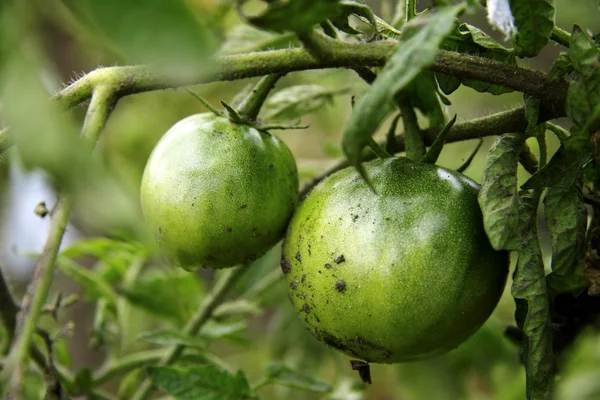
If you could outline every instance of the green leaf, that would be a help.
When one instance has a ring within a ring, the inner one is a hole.
[[[163,330],[158,331],[142,333],[139,337],[138,335],[138,340],[154,344],[171,346],[172,345],[182,345],[188,347],[200,349],[206,348],[206,341],[202,338],[185,335],[185,334],[179,331]]]
[[[221,55],[248,53],[269,49],[273,49],[288,48],[300,44],[295,35],[291,34],[276,34],[255,28],[246,24],[240,24],[234,26],[227,34],[224,42],[219,51]]]
[[[331,385],[315,379],[292,369],[284,365],[277,363],[271,363],[266,370],[266,376],[269,382],[292,388],[294,389],[321,393],[330,392],[332,389]]]
[[[573,66],[571,62],[570,57],[565,53],[560,53],[556,59],[553,63],[548,73],[548,80],[551,81],[564,78],[565,76],[573,71]]]
[[[574,185],[584,165],[591,160],[593,151],[588,135],[583,131],[574,127],[571,136],[564,140],[559,148],[552,157],[550,161],[529,178],[522,186],[523,190],[543,188],[552,186],[557,187],[569,187]]]
[[[554,17],[555,13],[554,4],[554,0],[510,0],[511,10],[513,14],[517,31],[516,35],[513,35],[513,43],[516,54],[520,57],[535,57],[549,41],[552,30],[554,27]]]
[[[330,19],[333,25],[338,29],[349,34],[356,34],[361,33],[349,25],[348,18],[353,15],[362,18],[361,20],[366,21],[375,31],[378,26],[377,20],[370,7],[366,4],[364,0],[339,0],[340,8],[338,14]]]
[[[336,89],[326,88],[316,84],[311,84],[307,85],[298,85],[283,89],[275,93],[268,98],[263,107],[261,118],[268,121],[285,121],[296,120],[302,116],[318,110],[333,102],[334,96],[342,94],[348,93],[348,88]]]
[[[414,18],[413,23],[421,26],[417,33],[399,44],[398,49],[366,93],[356,102],[353,111],[344,131],[343,142],[343,147],[350,163],[356,167],[363,177],[369,182],[360,163],[362,150],[369,143],[369,139],[383,120],[393,109],[392,99],[394,94],[400,91],[405,87],[426,67],[433,63],[440,43],[454,26],[456,16],[463,7],[442,7],[431,13]]]
[[[225,338],[230,339],[237,341],[238,337],[237,335],[247,329],[247,325],[245,321],[241,321],[233,323],[221,323],[210,321],[204,325],[200,333],[200,335],[208,340],[213,340]]]
[[[250,23],[262,29],[280,32],[292,31],[295,32],[308,32],[316,25],[336,16],[340,10],[338,0],[276,0],[268,2],[268,6],[265,12],[256,16],[245,16],[245,19]]]
[[[134,395],[141,383],[141,375],[142,369],[138,368],[132,371],[126,375],[121,379],[119,383],[118,394],[118,398],[122,400],[129,400]]]
[[[450,131],[456,121],[457,115],[455,114],[453,118],[443,129],[437,136],[425,155],[422,160],[422,162],[427,163],[435,164],[443,148],[447,135]]]
[[[552,273],[548,278],[548,284],[554,293],[562,293],[587,287],[589,283],[583,274],[583,268],[582,260],[585,254],[586,244],[587,212],[579,185],[573,185],[567,188],[551,187],[547,190],[544,200],[546,221],[552,238]]]
[[[74,378],[72,390],[78,394],[86,394],[90,393],[94,386],[94,381],[92,372],[90,368],[83,368],[78,370]]]
[[[394,95],[399,96],[407,100],[413,108],[417,108],[424,115],[428,118],[430,127],[442,126],[445,121],[445,116],[440,103],[440,98],[438,97],[436,81],[433,73],[428,71],[422,71],[402,90]]]
[[[539,200],[539,194],[522,193],[519,211],[519,253],[517,266],[513,278],[511,292],[517,304],[517,310],[516,314],[517,324],[524,334],[522,357],[526,370],[528,399],[549,399],[553,380],[554,361],[552,352],[551,321],[543,260],[537,237],[537,207]]]
[[[153,384],[177,400],[234,400],[257,399],[252,393],[250,387],[244,374],[240,371],[235,375],[211,365],[188,368],[162,367],[148,367],[148,374]]]
[[[263,310],[257,302],[245,300],[246,299],[240,299],[223,303],[218,306],[213,313],[212,318],[217,321],[222,321],[234,319],[245,319],[263,314]]]
[[[154,316],[172,320],[176,322],[183,323],[189,319],[197,308],[205,292],[204,287],[196,276],[185,272],[172,270],[167,273],[153,273],[145,275],[134,282],[129,283],[122,287],[122,293],[126,299],[134,305],[143,309]]]
[[[469,24],[463,23],[454,30],[449,36],[445,38],[440,47],[443,49],[476,56],[504,63],[515,65],[516,61],[514,54],[511,50],[504,47],[479,29]],[[512,92],[512,90],[501,86],[466,78],[462,78],[447,75],[437,72],[436,76],[441,89],[444,93],[448,95],[458,88],[461,83],[474,89],[480,92],[487,92],[496,95]]]
[[[567,115],[572,118],[574,124],[591,132],[600,129],[600,50],[588,36],[579,26],[575,26],[572,33],[569,50],[569,57],[572,63],[575,75],[575,80],[569,87],[567,97]]]
[[[524,138],[518,134],[504,134],[497,139],[488,153],[482,179],[482,183],[478,198],[479,205],[483,214],[485,230],[492,246],[497,250],[514,250],[518,247],[515,241],[517,236],[519,217],[518,213],[519,203],[517,188],[517,175],[518,159]]]
[[[112,311],[116,306],[116,296],[109,284],[105,281],[93,271],[86,268],[69,259],[62,256],[59,256],[57,265],[60,271],[79,285],[83,292],[85,301],[93,301],[101,299],[105,299],[108,303],[108,305]]]

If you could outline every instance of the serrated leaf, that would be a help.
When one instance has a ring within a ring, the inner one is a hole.
[[[469,24],[463,23],[456,28],[451,35],[444,39],[440,48],[461,53],[468,54],[496,61],[514,65],[516,62],[514,54],[511,50],[504,47],[479,29]],[[441,90],[448,95],[452,93],[462,83],[480,92],[487,92],[496,95],[512,92],[512,90],[501,86],[475,80],[471,79],[455,77],[440,73],[436,74]]]
[[[298,85],[283,89],[270,96],[263,106],[262,111],[261,118],[268,121],[285,121],[296,120],[302,116],[313,112],[322,108],[327,105],[332,103],[334,96],[349,92],[347,88],[337,89],[326,88],[316,84],[309,84],[307,85]]]
[[[116,303],[116,297],[109,284],[105,281],[93,271],[82,266],[67,258],[60,256],[59,257],[57,265],[60,271],[79,285],[83,292],[83,298],[87,301],[93,301],[101,299],[105,299],[110,307],[113,311]]]
[[[497,139],[489,151],[484,169],[481,187],[478,197],[478,201],[483,214],[485,230],[492,246],[497,250],[517,250],[517,244],[515,240],[518,229],[519,219],[518,211],[519,203],[517,184],[517,178],[518,158],[524,138],[517,134],[504,134]]]
[[[321,23],[330,18],[335,17],[340,10],[338,0],[276,0],[268,2],[268,6],[265,12],[259,15],[245,18],[248,22],[262,29],[270,30],[278,32],[284,32],[288,31],[297,32],[308,32],[316,25]]]
[[[164,367],[149,367],[147,371],[150,378],[153,384],[177,400],[233,400],[256,399],[251,390],[245,375],[240,371],[235,375],[211,365],[186,368]]]
[[[368,179],[360,163],[362,150],[369,143],[369,139],[383,120],[393,109],[392,99],[394,94],[400,91],[405,87],[420,73],[422,69],[434,62],[440,43],[454,26],[456,16],[462,7],[441,7],[434,12],[413,19],[413,24],[422,24],[420,30],[408,39],[400,43],[396,52],[390,59],[382,71],[366,93],[357,101],[344,131],[343,142],[343,147],[350,163],[355,166],[364,178]]]
[[[308,376],[279,363],[271,363],[266,370],[266,377],[270,382],[295,389],[300,390],[323,393],[332,391],[331,385]]]
[[[169,273],[153,273],[145,275],[134,282],[129,283],[121,288],[123,296],[133,305],[143,309],[152,315],[182,323],[191,317],[199,305],[205,291],[201,283],[194,274],[190,274],[183,271],[169,271]]]
[[[138,336],[138,340],[154,344],[170,346],[173,345],[180,345],[193,348],[202,349],[206,348],[206,341],[201,338],[186,335],[180,331],[164,330],[159,330],[161,331],[146,332]]]
[[[562,293],[587,287],[590,283],[584,278],[582,260],[584,256],[586,245],[587,211],[582,197],[581,188],[577,185],[573,185],[567,188],[550,187],[547,191],[544,199],[545,211],[545,217],[552,239],[552,273],[549,277],[549,284],[554,293]]]
[[[552,186],[557,187],[568,187],[574,184],[581,172],[582,167],[591,160],[593,151],[588,135],[583,131],[574,127],[571,136],[564,140],[559,148],[546,165],[545,165],[534,174],[520,187],[525,190],[543,188]]]
[[[553,63],[548,73],[547,77],[550,82],[555,80],[564,78],[565,76],[573,71],[573,66],[571,62],[570,57],[565,53],[560,53],[556,59]]]
[[[329,19],[337,29],[349,34],[356,34],[361,33],[349,25],[348,18],[353,15],[358,17],[362,17],[361,20],[366,21],[375,31],[377,28],[377,19],[368,5],[362,0],[339,0],[340,7],[338,13],[339,14]]]
[[[299,42],[295,35],[285,34],[276,34],[255,28],[246,24],[240,24],[233,27],[228,33],[224,42],[219,51],[221,55],[245,53],[249,53],[269,49],[287,48]]]
[[[518,327],[523,331],[524,337],[522,352],[522,359],[526,369],[528,399],[549,399],[553,380],[554,361],[552,352],[551,323],[548,294],[546,284],[544,266],[537,236],[537,207],[539,200],[538,194],[521,193],[521,200],[519,210],[519,253],[517,266],[513,278],[511,292],[517,304],[516,318]]]
[[[592,132],[600,129],[600,50],[588,36],[579,26],[575,26],[572,34],[569,49],[569,56],[574,70],[575,80],[569,87],[567,95],[567,114],[577,126],[584,128]]]
[[[555,11],[554,4],[554,0],[510,0],[511,10],[513,14],[517,32],[512,38],[516,54],[520,57],[535,57],[549,41],[552,30],[554,27],[554,17]]]

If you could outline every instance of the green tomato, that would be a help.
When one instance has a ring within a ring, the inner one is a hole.
[[[298,200],[298,176],[294,158],[287,146],[275,136],[249,126],[232,123],[228,119],[210,114],[198,114],[186,118],[175,124],[160,140],[147,162],[141,183],[141,199],[143,212],[159,243],[172,260],[185,269],[193,269],[199,267],[222,268],[250,262],[261,256],[281,239]]]
[[[316,186],[296,211],[289,224],[283,248],[282,265],[293,306],[317,339],[352,356],[368,362],[389,363],[408,361],[441,354],[455,348],[473,334],[488,318],[497,304],[505,286],[508,269],[508,254],[492,249],[485,232],[477,199],[478,185],[461,174],[433,165],[413,162],[405,158],[386,158],[363,164],[378,193],[373,193],[352,167],[335,173]]]

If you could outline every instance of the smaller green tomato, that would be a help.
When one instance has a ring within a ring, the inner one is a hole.
[[[175,124],[160,140],[147,162],[141,183],[141,199],[144,215],[153,230],[160,245],[175,262],[187,270],[199,267],[222,268],[250,262],[261,256],[281,239],[298,200],[298,176],[294,158],[287,146],[275,136],[248,126],[234,123],[225,118],[206,113],[189,116]]]
[[[283,248],[282,266],[292,304],[308,328],[319,340],[352,356],[368,362],[389,363],[408,361],[441,354],[455,348],[473,334],[492,313],[504,289],[508,270],[508,254],[492,249],[484,230],[481,212],[477,201],[478,185],[462,174],[432,165],[395,157],[376,160],[363,164],[378,194],[373,193],[354,168],[347,168],[332,175],[315,187],[296,211],[289,225]]]

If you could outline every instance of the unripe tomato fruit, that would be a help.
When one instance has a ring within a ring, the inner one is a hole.
[[[298,176],[294,158],[287,146],[275,136],[246,125],[236,124],[223,117],[205,113],[190,116],[176,123],[159,141],[149,158],[144,171],[141,187],[141,202],[144,215],[162,248],[178,264],[187,270],[200,267],[222,268],[250,262],[261,256],[281,239],[298,200]]]
[[[477,200],[478,185],[461,174],[440,167],[396,157],[376,160],[363,164],[378,194],[374,194],[353,168],[347,168],[332,175],[316,186],[296,211],[288,227],[283,249],[282,264],[292,304],[309,329],[319,340],[352,356],[368,362],[389,363],[408,361],[444,353],[456,347],[474,333],[488,318],[497,304],[505,286],[508,269],[508,253],[494,251],[487,238]]]

